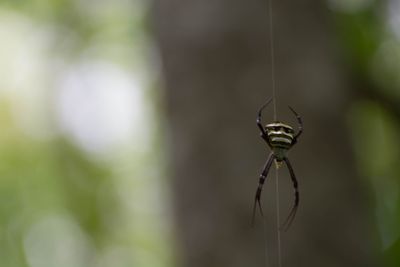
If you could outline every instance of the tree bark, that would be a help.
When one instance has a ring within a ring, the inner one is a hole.
[[[182,266],[199,267],[223,267],[264,266],[264,225],[262,217],[257,216],[255,229],[250,227],[252,205],[260,171],[270,150],[259,136],[255,121],[258,108],[272,95],[268,31],[268,2],[259,0],[242,1],[234,0],[155,0],[152,11],[152,20],[161,56],[165,81],[165,98],[167,107],[169,156],[176,221],[176,230]],[[305,130],[298,143],[291,151],[289,157],[299,180],[300,192],[300,207],[292,227],[282,235],[283,266],[333,266],[377,266],[374,244],[376,236],[369,208],[370,200],[366,190],[366,183],[357,176],[346,124],[346,112],[351,104],[352,91],[345,74],[341,72],[339,57],[329,19],[329,14],[322,1],[314,0],[296,1],[282,0],[273,2],[278,118],[295,126],[296,122],[286,105],[291,105],[303,117]],[[271,168],[262,196],[266,216],[265,229],[267,236],[270,263],[277,263],[274,172]],[[287,169],[281,168],[279,172],[282,222],[293,202],[292,186]],[[265,111],[264,122],[272,121],[272,107]]]

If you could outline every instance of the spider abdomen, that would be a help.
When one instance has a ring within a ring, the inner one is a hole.
[[[266,125],[266,130],[269,140],[270,145],[274,148],[278,148],[282,149],[287,150],[291,148],[293,144],[294,134],[293,128],[291,126],[284,124],[280,122],[276,122]]]

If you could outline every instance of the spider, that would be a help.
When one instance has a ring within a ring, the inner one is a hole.
[[[261,215],[263,215],[260,199],[263,185],[273,161],[275,161],[276,167],[278,168],[285,162],[289,171],[293,183],[295,200],[288,216],[282,226],[286,232],[289,228],[296,214],[299,202],[299,198],[298,183],[292,167],[287,155],[288,150],[296,144],[299,137],[303,131],[303,125],[301,117],[289,106],[289,109],[292,111],[296,118],[298,123],[298,131],[296,134],[291,126],[278,121],[270,123],[263,127],[261,120],[262,112],[270,103],[272,99],[271,97],[259,110],[257,118],[257,125],[261,131],[260,135],[270,148],[271,152],[261,174],[260,174],[258,187],[255,196],[253,211],[253,224],[254,222],[256,207],[258,203]]]

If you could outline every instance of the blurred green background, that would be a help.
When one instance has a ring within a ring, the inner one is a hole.
[[[1,1],[0,6],[0,185],[0,266],[16,267],[29,266],[76,266],[173,266],[169,211],[164,176],[164,163],[162,156],[156,105],[158,94],[154,88],[157,63],[152,61],[152,44],[149,40],[146,21],[147,3],[143,1]]]
[[[0,267],[123,267],[127,266],[152,267],[177,266],[180,255],[178,241],[182,235],[174,224],[174,211],[170,180],[168,180],[169,144],[164,137],[168,123],[163,105],[165,93],[162,89],[160,59],[149,16],[153,2],[142,0],[95,1],[91,0],[14,0],[0,2]],[[400,2],[396,0],[381,1],[367,0],[328,0],[325,5],[340,50],[342,66],[357,86],[351,106],[345,116],[358,171],[366,194],[371,196],[367,211],[374,221],[378,234],[375,244],[377,252],[389,266],[400,266],[400,31]]]

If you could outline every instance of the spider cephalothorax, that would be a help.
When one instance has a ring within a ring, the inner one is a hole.
[[[263,185],[273,161],[275,161],[277,168],[284,162],[285,162],[289,170],[295,192],[295,200],[294,205],[287,218],[283,226],[287,230],[294,218],[296,213],[299,202],[298,184],[293,169],[287,156],[287,152],[291,147],[297,143],[297,139],[301,135],[303,128],[301,117],[290,107],[289,108],[293,113],[295,115],[299,125],[297,134],[292,127],[284,123],[277,121],[270,123],[263,127],[261,120],[262,111],[272,100],[271,98],[267,103],[262,106],[258,113],[257,120],[257,125],[261,131],[260,135],[270,148],[272,150],[260,176],[259,183],[256,193],[253,211],[253,222],[254,218],[256,205],[258,203],[262,215],[262,211],[260,199]]]

